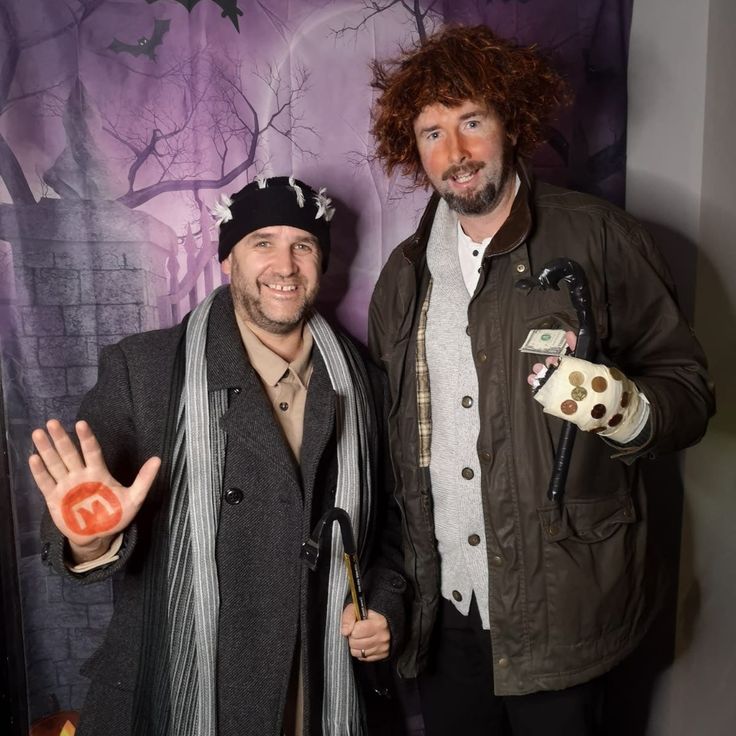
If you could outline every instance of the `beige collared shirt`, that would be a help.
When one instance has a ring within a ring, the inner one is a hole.
[[[272,408],[273,412],[296,459],[299,463],[303,432],[303,426],[308,384],[313,370],[312,355],[313,339],[309,328],[304,324],[302,345],[295,359],[289,363],[266,346],[246,324],[237,320],[248,357],[254,369],[260,378]]]

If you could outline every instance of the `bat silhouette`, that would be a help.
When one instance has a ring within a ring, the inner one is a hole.
[[[213,0],[222,10],[222,17],[228,17],[231,21],[239,33],[239,26],[238,17],[243,15],[243,11],[238,8],[237,4],[237,0]],[[200,0],[174,0],[185,7],[190,12]],[[146,0],[147,4],[151,4],[158,0]]]
[[[163,20],[155,19],[153,31],[150,37],[140,37],[135,45],[127,43],[115,38],[107,48],[117,53],[128,53],[135,57],[143,55],[147,56],[154,62],[156,57],[155,52],[158,46],[162,44],[164,34],[169,30],[170,20],[166,19]]]

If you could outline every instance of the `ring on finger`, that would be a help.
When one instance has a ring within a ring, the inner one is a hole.
[[[360,651],[360,655],[363,659],[367,658],[367,655],[365,649],[361,649]]]

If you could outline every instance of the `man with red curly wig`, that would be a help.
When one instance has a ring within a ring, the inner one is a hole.
[[[395,249],[381,273],[371,302],[369,337],[374,356],[386,368],[391,387],[390,441],[399,504],[404,516],[404,556],[414,595],[410,629],[398,666],[402,677],[417,677],[426,733],[592,736],[600,732],[601,676],[627,656],[643,638],[654,611],[644,491],[638,460],[693,445],[703,434],[714,404],[703,353],[674,301],[672,281],[647,232],[627,214],[604,201],[535,181],[527,164],[555,110],[569,97],[564,82],[534,50],[500,39],[484,26],[445,29],[392,62],[374,64],[374,86],[379,92],[372,115],[378,156],[389,174],[398,171],[435,190],[415,233]],[[577,323],[566,290],[526,294],[514,285],[560,256],[578,261],[588,274],[598,339],[595,363],[565,356],[533,400],[529,387],[543,367],[521,344],[541,353],[546,338],[571,338]],[[547,492],[561,417],[580,426],[562,504],[547,501]]]

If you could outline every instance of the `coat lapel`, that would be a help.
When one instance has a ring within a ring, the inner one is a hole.
[[[250,363],[237,326],[229,289],[218,294],[212,305],[208,330],[207,355],[208,387],[210,391],[224,389],[230,390],[230,403],[221,420],[228,439],[228,452],[232,452],[235,446],[245,453],[252,453],[273,463],[274,448],[279,448],[279,453],[283,458],[280,468],[298,484],[300,480],[297,464],[273,413],[258,376]]]
[[[306,404],[301,453],[301,470],[305,493],[310,498],[319,463],[335,427],[336,399],[324,361],[316,344],[313,350],[313,371],[309,384]]]

